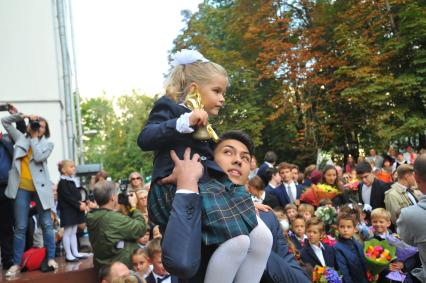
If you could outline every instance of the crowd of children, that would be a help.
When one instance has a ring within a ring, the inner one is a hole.
[[[398,237],[396,227],[391,221],[393,215],[384,208],[384,193],[390,186],[382,186],[381,193],[373,202],[372,184],[376,178],[392,182],[398,176],[389,173],[390,178],[383,178],[385,169],[375,170],[376,177],[369,171],[356,172],[354,158],[350,159],[345,167],[345,176],[339,166],[327,165],[320,170],[313,165],[307,167],[303,176],[297,166],[284,162],[274,167],[277,158],[272,153],[268,153],[256,176],[254,168],[249,180],[241,181],[239,172],[226,172],[229,179],[220,185],[212,178],[208,180],[215,186],[226,187],[227,194],[219,194],[210,199],[205,185],[199,185],[199,192],[203,200],[202,204],[203,216],[213,211],[229,211],[229,216],[214,220],[222,225],[215,226],[215,234],[208,233],[211,223],[202,218],[203,244],[208,245],[214,244],[218,246],[207,266],[205,282],[259,282],[270,250],[264,250],[260,257],[254,257],[250,253],[257,238],[269,232],[261,219],[256,215],[255,203],[270,205],[279,220],[290,251],[311,276],[317,266],[327,267],[338,271],[344,283],[360,283],[373,281],[390,282],[399,274],[402,282],[418,282],[410,272],[422,265],[415,249],[403,243]],[[208,116],[217,115],[225,100],[224,96],[228,83],[228,76],[223,67],[208,60],[198,52],[185,50],[174,56],[173,68],[166,85],[166,95],[157,101],[138,139],[138,144],[144,150],[156,150],[151,189],[141,188],[134,191],[139,200],[137,207],[144,215],[148,230],[137,241],[139,247],[131,254],[131,261],[140,281],[150,283],[175,282],[175,278],[168,273],[162,264],[161,233],[166,227],[177,185],[166,181],[173,172],[173,162],[169,154],[172,148],[180,158],[188,146],[197,153],[206,170],[218,170],[214,160],[216,134],[208,123]],[[73,262],[88,256],[79,252],[76,235],[78,225],[84,224],[84,214],[91,209],[90,202],[82,198],[79,182],[75,178],[75,163],[65,160],[58,164],[61,175],[58,185],[58,206],[61,222],[64,231],[62,240],[66,261]],[[409,256],[395,257],[389,265],[377,275],[370,271],[365,256],[363,243],[372,239],[388,242],[399,250],[411,250]],[[322,185],[337,193],[330,198],[322,197],[314,202],[308,201],[307,190]],[[237,259],[232,257],[232,249],[242,248],[241,239],[246,240],[247,244],[239,263]],[[250,164],[253,153],[252,146],[245,149],[240,161]],[[208,135],[203,142],[193,134],[204,127]],[[402,155],[397,156],[393,169],[402,164]],[[376,166],[377,158],[370,158],[366,167]],[[129,180],[141,180],[141,175],[131,173]],[[232,198],[235,203],[236,198],[241,206],[229,205],[227,200]],[[128,213],[128,207],[122,205],[119,210],[124,214]],[[391,168],[390,160],[386,159],[382,166]],[[368,197],[365,205],[364,193],[358,193],[365,188]]]
[[[410,271],[421,266],[419,256],[414,247],[408,247],[413,251],[410,256],[402,260],[398,258],[393,260],[387,268],[377,275],[369,275],[364,253],[363,243],[371,239],[376,239],[384,241],[392,237],[391,245],[407,247],[391,229],[391,214],[384,208],[377,208],[367,213],[360,205],[353,203],[334,208],[330,199],[324,199],[316,210],[312,205],[303,203],[298,206],[289,203],[283,208],[274,209],[278,218],[283,223],[282,227],[289,244],[289,248],[308,273],[312,274],[315,266],[331,267],[341,274],[343,282],[369,282],[374,279],[380,282],[393,282],[392,276],[386,277],[392,272],[403,274],[404,282],[421,282],[409,273]],[[325,216],[316,213],[325,206],[336,212]],[[290,222],[290,226],[284,224]],[[325,224],[327,222],[333,224]]]

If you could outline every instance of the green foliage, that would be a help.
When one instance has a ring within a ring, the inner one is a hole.
[[[358,155],[358,149],[375,146],[384,149],[389,143],[424,132],[426,108],[426,5],[424,1],[406,0],[389,0],[369,1],[341,0],[331,1],[297,0],[291,1],[261,0],[213,1],[203,2],[198,13],[186,15],[187,28],[175,40],[175,50],[183,48],[197,48],[208,58],[223,65],[228,71],[231,84],[227,92],[225,108],[214,123],[221,131],[238,128],[249,132],[253,137],[257,146],[258,157],[262,158],[262,153],[270,149],[277,151],[282,159],[293,160],[302,166],[315,161],[317,149],[330,150],[338,153]]]
[[[112,177],[115,180],[122,178],[127,178],[131,172],[137,171],[146,176],[150,175],[152,169],[153,157],[151,152],[142,152],[136,143],[138,135],[147,119],[154,102],[154,98],[139,94],[134,90],[132,94],[121,96],[116,99],[107,99],[106,96],[99,98],[94,98],[83,101],[82,106],[82,118],[85,129],[97,130],[99,134],[85,142],[85,159],[86,163],[92,163],[101,162],[104,168]]]

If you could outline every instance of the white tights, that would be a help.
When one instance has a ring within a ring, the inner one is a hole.
[[[209,283],[221,282],[222,283],[258,283],[260,280],[265,269],[272,245],[272,235],[269,229],[259,217],[257,217],[258,225],[253,229],[249,235],[241,235],[228,240],[220,245],[213,254],[209,261],[204,282]]]
[[[72,225],[74,226],[68,226],[64,227],[64,234],[62,239],[64,250],[65,248],[65,253],[66,259],[71,260],[76,259],[74,258],[78,257],[82,255],[78,252],[77,235],[76,237],[77,229],[77,225]]]

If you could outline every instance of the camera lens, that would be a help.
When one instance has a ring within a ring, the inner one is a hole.
[[[30,126],[31,130],[36,131],[40,129],[40,124],[39,120],[31,120],[30,122]]]

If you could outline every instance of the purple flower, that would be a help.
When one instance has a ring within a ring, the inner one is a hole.
[[[326,270],[325,275],[325,279],[326,279],[328,283],[342,283],[342,282],[338,273],[338,272],[331,268],[327,267]]]

